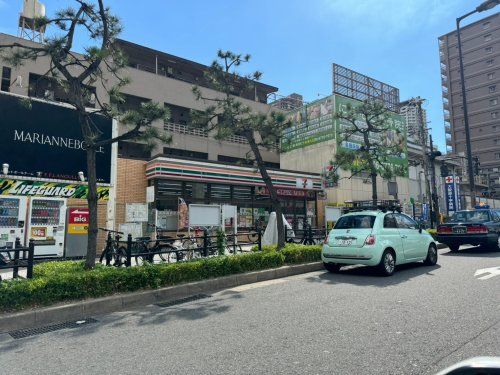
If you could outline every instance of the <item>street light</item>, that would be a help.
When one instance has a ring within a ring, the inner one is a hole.
[[[466,147],[468,166],[468,175],[471,199],[471,206],[475,207],[476,203],[474,175],[472,161],[472,155],[469,124],[467,107],[465,83],[462,52],[460,32],[460,22],[464,19],[473,14],[485,11],[491,9],[500,3],[500,0],[487,0],[481,4],[474,10],[456,19],[457,33],[457,38],[459,57],[460,72],[462,95],[463,102],[464,124],[466,140]]]

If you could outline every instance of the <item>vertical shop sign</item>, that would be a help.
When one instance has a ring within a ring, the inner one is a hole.
[[[178,229],[183,229],[187,227],[188,225],[188,207],[186,203],[183,198],[178,198]]]
[[[446,200],[447,204],[446,205],[448,213],[449,215],[450,213],[451,212],[455,212],[457,207],[456,202],[455,181],[454,176],[448,176],[445,178]]]

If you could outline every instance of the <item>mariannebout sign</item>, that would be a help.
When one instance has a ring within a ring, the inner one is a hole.
[[[86,147],[78,120],[78,114],[74,109],[33,99],[28,106],[26,101],[16,96],[0,92],[0,128],[2,132],[2,138],[0,150],[0,164],[9,164],[9,175],[18,176],[25,178],[35,178],[79,181],[78,172],[82,171],[87,177]],[[111,159],[111,145],[96,149],[96,165],[97,183],[110,183]],[[112,138],[112,120],[99,114],[91,114],[90,118],[93,124],[101,133],[100,140]]]
[[[43,197],[75,198],[82,199],[86,199],[88,194],[88,185],[62,183],[26,180],[0,179],[0,195],[15,195],[20,196]],[[109,187],[103,186],[97,186],[97,195],[99,200],[108,200],[109,194]]]

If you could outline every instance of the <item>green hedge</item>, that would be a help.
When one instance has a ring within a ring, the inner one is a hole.
[[[322,245],[305,245],[293,244],[287,243],[283,249],[279,252],[285,257],[285,264],[293,264],[309,262],[320,261],[321,257]],[[263,246],[262,249],[263,252],[276,252],[276,245],[271,245],[269,246]],[[257,246],[252,249],[254,251],[258,251]]]
[[[239,273],[279,267],[284,264],[285,258],[283,254],[275,252],[262,252],[228,256],[215,257],[195,261],[170,264],[147,264],[138,267],[124,268],[106,267],[98,264],[94,270],[84,271],[83,262],[49,262],[35,266],[33,279],[17,279],[0,282],[0,311],[12,311],[27,307],[50,305],[58,302],[110,295],[115,293],[135,291],[140,289],[155,288]]]
[[[142,266],[127,268],[106,267],[100,264],[93,269],[88,271],[84,270],[83,262],[69,261],[44,263],[34,266],[34,279],[20,279],[8,280],[0,282],[0,312],[19,310],[23,308],[48,305],[59,302],[99,297],[113,294],[174,285],[185,282],[189,282],[247,272],[279,267],[285,264],[292,264],[316,261],[321,260],[321,246],[307,246],[292,244],[288,244],[278,253],[275,246],[264,247],[263,252],[254,252],[232,256],[222,256],[172,264],[146,264]]]

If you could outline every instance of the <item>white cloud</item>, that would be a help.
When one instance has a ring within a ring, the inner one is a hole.
[[[323,6],[324,10],[323,15],[328,17],[330,21],[347,25],[351,28],[353,32],[359,31],[364,33],[371,32],[370,35],[375,31],[375,35],[405,32],[417,28],[434,25],[444,18],[449,18],[452,10],[458,3],[459,0],[449,0],[447,1],[437,0],[329,0],[323,0]]]

